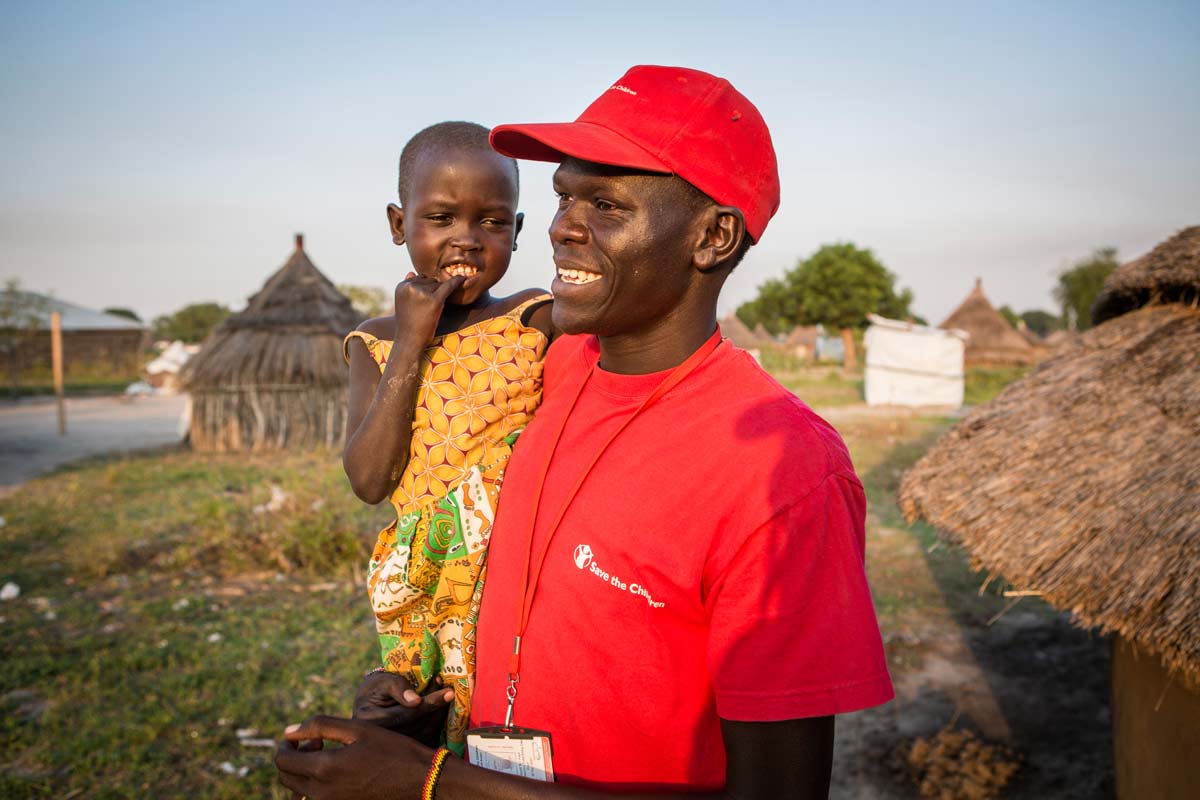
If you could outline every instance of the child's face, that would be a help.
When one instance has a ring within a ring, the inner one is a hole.
[[[467,280],[446,301],[458,305],[470,305],[487,298],[489,291],[503,276],[507,269],[523,216],[516,212],[517,188],[511,165],[502,156],[484,151],[440,152],[435,150],[425,155],[416,167],[404,209],[389,206],[394,242],[406,245],[414,268],[418,274],[441,282],[461,273]]]

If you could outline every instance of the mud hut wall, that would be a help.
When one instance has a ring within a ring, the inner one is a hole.
[[[63,332],[64,376],[69,381],[73,378],[109,376],[127,378],[138,376],[143,360],[143,351],[148,343],[148,332],[141,329],[116,329],[112,330],[76,330]],[[42,330],[22,340],[21,351],[16,357],[19,362],[22,374],[48,374],[52,368],[50,331]],[[12,355],[0,352],[0,374],[8,375]]]
[[[1192,800],[1200,789],[1200,693],[1170,674],[1156,655],[1135,646],[1119,635],[1112,636],[1111,676],[1114,759],[1118,800],[1153,798],[1164,800]]]

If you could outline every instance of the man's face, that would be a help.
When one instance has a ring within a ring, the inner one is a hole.
[[[556,326],[568,333],[590,333],[605,337],[650,331],[675,311],[693,282],[691,256],[698,236],[695,204],[686,201],[689,188],[674,176],[641,173],[567,158],[554,174],[553,184],[560,203],[549,230],[557,273],[551,288],[554,294],[553,318]]]
[[[398,231],[396,213],[391,212],[393,232],[406,243],[415,272],[442,282],[454,275],[465,275],[466,281],[447,301],[454,304],[469,305],[486,296],[507,270],[521,218],[515,209],[517,190],[512,167],[499,155],[481,151],[458,151],[451,154],[432,151],[422,157],[415,170]]]

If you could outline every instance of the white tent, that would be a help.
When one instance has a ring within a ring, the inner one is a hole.
[[[965,341],[968,337],[964,331],[938,329],[869,315],[870,324],[863,339],[866,352],[865,381],[865,397],[868,405],[945,406],[958,407],[962,405],[964,388],[963,362]]]

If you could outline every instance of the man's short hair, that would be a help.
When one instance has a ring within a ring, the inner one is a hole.
[[[519,170],[517,161],[510,157],[500,155],[488,144],[489,129],[475,123],[464,121],[445,121],[427,127],[415,134],[405,145],[400,156],[398,171],[398,190],[401,206],[405,205],[418,163],[425,154],[444,150],[467,151],[476,150],[494,154],[511,164],[515,183],[519,191]]]

